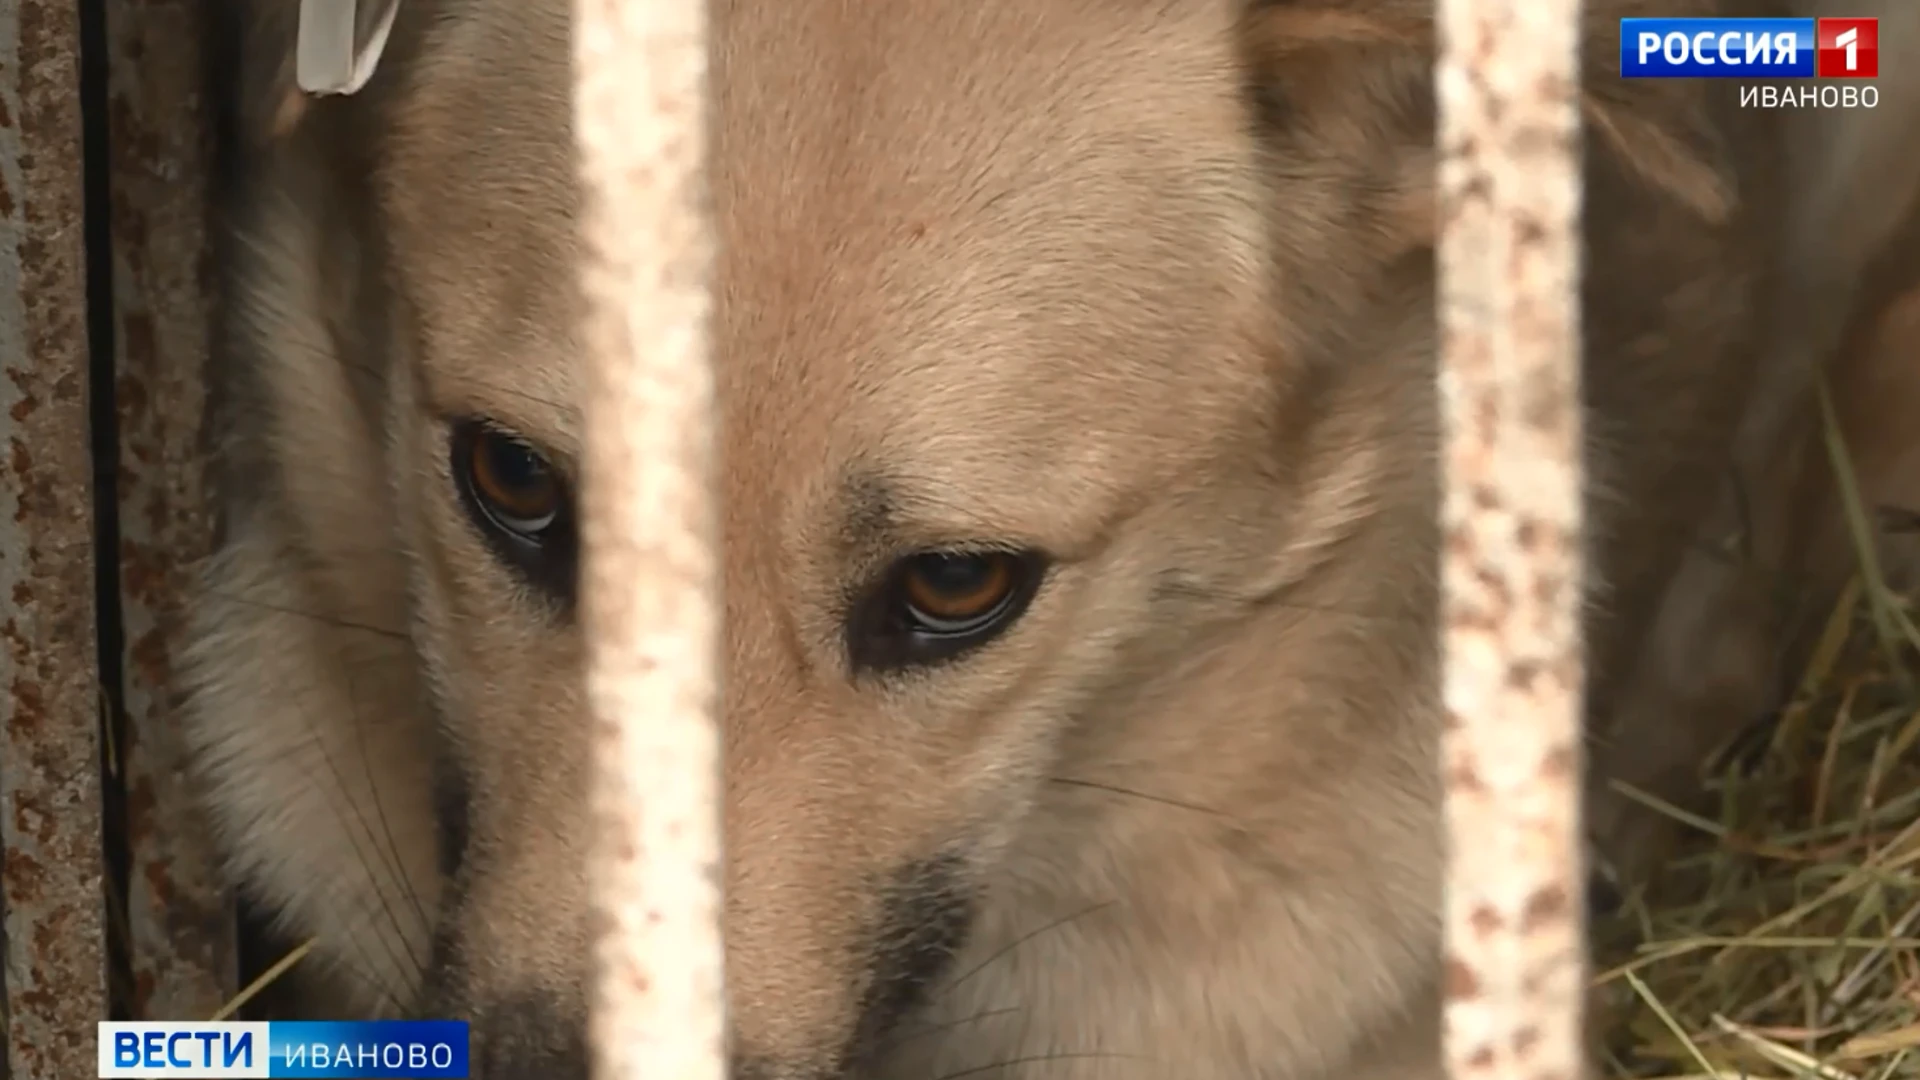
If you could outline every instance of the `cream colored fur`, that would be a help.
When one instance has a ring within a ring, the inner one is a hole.
[[[1435,1011],[1442,851],[1435,690],[1436,523],[1429,2],[1317,0],[1246,7],[1228,0],[715,0],[714,111],[724,528],[728,980],[743,1076],[1088,1080],[1424,1080],[1438,1075]],[[566,0],[409,1],[379,76],[360,97],[288,106],[289,1],[251,0],[246,115],[254,149],[238,219],[220,473],[226,533],[196,608],[192,720],[201,780],[238,883],[319,945],[340,1011],[425,1010],[473,1017],[482,1080],[581,1076],[569,1051],[583,1014],[586,737],[578,628],[496,558],[458,503],[445,445],[449,420],[484,415],[523,433],[571,470],[580,441],[579,198],[571,170]],[[1779,184],[1786,126],[1734,110],[1726,83],[1623,82],[1610,72],[1617,16],[1715,5],[1591,0],[1588,96],[1594,209],[1589,374],[1596,481],[1595,681],[1611,701],[1647,628],[1688,600],[1661,598],[1722,475],[1767,342],[1767,299],[1796,254],[1772,223],[1831,211]],[[892,680],[848,675],[841,601],[890,556],[969,541],[1043,548],[1055,561],[1031,608],[1000,638],[954,663]],[[965,943],[911,1016],[855,1041],[890,880],[941,855],[974,914]],[[435,758],[457,762],[470,787],[470,844],[457,881],[436,870]],[[859,548],[858,494],[884,488],[893,545]],[[1897,463],[1897,425],[1863,418],[1859,431]]]

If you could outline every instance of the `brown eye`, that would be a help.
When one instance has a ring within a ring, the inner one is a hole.
[[[527,440],[484,418],[470,418],[453,424],[448,460],[461,500],[470,517],[498,560],[558,602],[560,610],[570,612],[577,598],[578,540],[572,494],[564,474]]]
[[[544,458],[525,442],[503,432],[483,426],[466,440],[464,465],[470,492],[481,511],[493,525],[522,539],[536,542],[557,521],[564,504],[564,488]]]
[[[928,553],[910,557],[903,566],[900,581],[900,599],[911,628],[918,633],[943,636],[975,634],[997,622],[1006,611],[1021,584],[1021,563],[1017,556],[1005,553],[964,554]]]
[[[917,552],[893,563],[848,611],[846,627],[848,658],[855,672],[885,673],[930,666],[948,661],[987,644],[1014,623],[1024,612],[1037,593],[1050,559],[1037,549],[971,552],[946,550]]]

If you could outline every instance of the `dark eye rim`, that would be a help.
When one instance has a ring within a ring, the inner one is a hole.
[[[988,644],[1008,631],[1029,609],[1050,571],[1052,560],[1039,550],[988,546],[957,546],[912,551],[893,560],[874,586],[868,589],[847,622],[848,654],[853,667],[858,672],[890,673],[945,664]],[[991,556],[1011,558],[1014,583],[1003,599],[964,628],[941,629],[915,623],[905,596],[904,581],[915,559],[934,555],[957,556]]]
[[[481,536],[506,565],[530,583],[570,605],[574,596],[578,549],[574,494],[566,475],[540,446],[509,428],[487,418],[466,418],[453,422],[449,438],[449,461],[463,508]],[[519,442],[537,455],[551,472],[558,489],[556,510],[546,525],[533,533],[516,527],[491,507],[491,501],[478,490],[471,470],[472,454],[481,438],[506,438]]]

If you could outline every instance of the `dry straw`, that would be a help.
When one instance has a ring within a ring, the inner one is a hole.
[[[1703,1077],[1730,1080],[1913,1080],[1920,1077],[1920,698],[1909,675],[1920,650],[1912,597],[1890,593],[1872,560],[1862,559],[1863,570],[1833,609],[1788,708],[1734,745],[1707,772],[1718,806],[1710,815],[1691,814],[1623,788],[1692,832],[1689,850],[1666,869],[1653,889],[1631,897],[1622,913],[1595,926],[1602,965],[1594,980],[1605,1010],[1604,1071],[1619,1078]],[[1843,488],[1852,491],[1850,464],[1829,416],[1828,449]],[[1847,498],[1857,543],[1870,534],[1858,496]]]
[[[1581,555],[1578,262],[1579,258],[1578,0],[1440,0],[1438,6],[1441,382],[1445,426],[1444,695],[1448,718],[1442,748],[1451,849],[1446,901],[1445,1055],[1455,1080],[1578,1076],[1582,1071],[1582,1007],[1585,977],[1577,785],[1583,668],[1579,619]]]

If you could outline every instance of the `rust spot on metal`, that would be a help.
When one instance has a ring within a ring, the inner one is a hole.
[[[1445,965],[1444,992],[1447,999],[1470,999],[1479,993],[1479,981],[1472,968],[1455,958],[1449,958]]]
[[[0,900],[4,909],[6,1061],[15,1080],[66,1080],[94,1074],[94,1024],[105,1016],[101,839],[86,335],[78,10],[69,0],[21,0],[0,6],[0,263],[0,436],[8,442],[0,494],[0,588],[14,601],[0,626],[0,684],[5,713],[0,738]]]
[[[210,266],[206,231],[211,150],[208,103],[204,101],[202,43],[209,39],[206,8],[199,0],[147,0],[108,6],[108,92],[114,262],[115,390],[119,429],[120,590],[124,633],[123,692],[129,727],[122,751],[130,858],[127,901],[134,1018],[201,1019],[232,994],[236,971],[233,918],[207,837],[182,781],[184,758],[175,678],[184,601],[193,567],[210,546],[210,528],[204,509],[201,460],[202,370],[210,338]]]
[[[1491,907],[1483,905],[1475,909],[1469,917],[1468,922],[1477,936],[1484,937],[1498,932],[1504,926],[1504,921],[1499,913]]]
[[[1569,917],[1571,907],[1569,893],[1561,883],[1553,882],[1538,889],[1526,900],[1521,928],[1523,933],[1533,933],[1557,920]]]
[[[1449,790],[1473,793],[1483,791],[1485,786],[1477,774],[1469,767],[1457,765],[1444,773]],[[1452,714],[1448,714],[1450,729],[1458,727],[1461,719]]]
[[[1516,1056],[1527,1056],[1538,1045],[1542,1037],[1540,1032],[1537,1028],[1529,1026],[1524,1028],[1515,1034],[1513,1044],[1513,1049]]]

